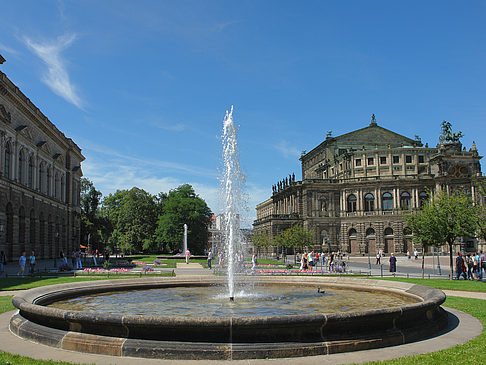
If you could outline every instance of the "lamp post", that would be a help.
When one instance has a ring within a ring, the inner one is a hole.
[[[437,269],[438,267],[439,277],[441,274],[440,260],[439,256],[440,258],[440,251],[438,247],[437,248]]]
[[[369,239],[370,238],[366,237],[366,244],[368,256],[368,267],[371,271],[371,265],[370,254],[369,243]]]

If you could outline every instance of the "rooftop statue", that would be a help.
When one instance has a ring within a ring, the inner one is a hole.
[[[442,143],[456,143],[460,141],[458,140],[464,136],[460,130],[458,133],[453,133],[452,130],[451,123],[444,120],[442,123],[442,134],[440,135],[439,140]]]

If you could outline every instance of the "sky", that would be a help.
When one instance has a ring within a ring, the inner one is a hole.
[[[168,191],[189,182],[217,215],[222,209],[219,192],[222,163],[221,133],[225,111],[234,105],[234,116],[239,129],[240,164],[246,178],[247,211],[242,213],[243,226],[249,226],[256,215],[255,206],[270,197],[273,184],[293,172],[301,179],[300,153],[313,148],[323,141],[328,131],[336,136],[367,126],[373,112],[379,125],[408,137],[420,136],[424,144],[437,145],[442,120],[451,121],[454,132],[463,131],[463,144],[469,149],[475,140],[480,154],[486,152],[486,1],[272,1],[266,0],[244,1],[147,1],[92,1],[31,1],[19,0],[1,2],[0,53],[7,60],[0,68],[62,132],[77,143],[86,158],[82,166],[83,172],[105,196],[119,189],[142,188],[153,194]]]

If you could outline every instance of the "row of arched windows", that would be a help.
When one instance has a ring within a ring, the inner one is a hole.
[[[65,184],[64,174],[62,174],[57,171],[53,174],[53,169],[44,162],[41,162],[39,166],[39,172],[37,178],[37,190],[40,192],[53,197],[64,202],[65,198],[64,190]],[[18,157],[17,172],[17,178],[18,182],[29,187],[29,188],[34,189],[35,167],[34,157],[32,155],[26,158],[23,148],[19,153]],[[7,179],[13,179],[12,166],[13,153],[11,143],[7,141],[4,151],[4,169],[3,174]]]
[[[14,238],[14,210],[12,204],[8,203],[6,207],[6,233],[5,238],[6,254],[9,259],[13,259],[13,248],[18,233],[18,243],[20,248],[20,252],[24,251],[28,246],[30,250],[36,250],[38,257],[51,257],[56,256],[60,249],[67,250],[67,226],[64,218],[56,217],[48,215],[47,220],[41,211],[37,217],[33,208],[27,217],[23,206],[20,207],[18,213],[18,228]],[[29,230],[26,230],[27,222],[28,218]],[[26,236],[27,232],[29,239],[27,243]]]
[[[366,193],[364,197],[364,212],[370,212],[376,210],[375,201],[375,196],[371,193]],[[382,210],[388,211],[393,209],[393,198],[392,193],[386,192],[382,194]],[[411,197],[410,193],[406,192],[402,192],[400,195],[400,209],[410,209],[411,205]],[[354,194],[350,194],[347,198],[347,212],[357,212],[357,199]],[[419,195],[420,208],[427,201],[428,197],[427,192],[420,192]]]

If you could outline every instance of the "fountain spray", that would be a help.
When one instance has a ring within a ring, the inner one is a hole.
[[[240,171],[237,140],[237,129],[234,124],[233,115],[233,105],[230,110],[226,112],[223,124],[223,134],[222,138],[223,146],[223,156],[224,166],[223,185],[225,205],[223,232],[227,261],[229,298],[233,302],[235,287],[235,256],[236,252],[235,248],[241,244],[240,231],[238,215],[238,210],[241,199],[241,187],[243,179],[242,175]]]

